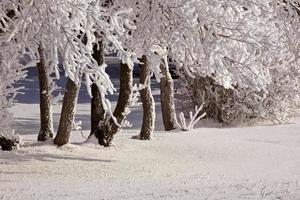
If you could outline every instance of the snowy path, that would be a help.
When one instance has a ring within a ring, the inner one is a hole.
[[[18,104],[14,109],[18,121],[23,120],[23,129],[16,127],[19,132],[23,133],[25,144],[20,150],[12,153],[0,152],[0,199],[104,199],[226,199],[230,200],[241,199],[277,199],[300,200],[300,134],[300,117],[295,124],[280,126],[267,126],[243,128],[201,128],[189,133],[175,132],[171,133],[157,132],[154,139],[150,141],[141,141],[129,139],[133,135],[139,134],[137,129],[126,130],[117,136],[113,148],[102,148],[94,144],[80,144],[84,139],[79,131],[72,134],[72,144],[59,148],[53,146],[51,142],[44,144],[35,142],[36,135],[29,132],[37,129],[33,123],[26,126],[26,121],[34,119],[38,122],[37,105]],[[86,105],[80,103],[78,109],[85,113]],[[30,113],[28,110],[35,111]]]

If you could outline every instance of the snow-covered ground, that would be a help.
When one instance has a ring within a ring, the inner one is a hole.
[[[203,126],[190,132],[184,132],[176,131],[167,133],[162,131],[162,120],[157,108],[157,130],[152,141],[141,141],[131,139],[132,135],[138,135],[142,113],[140,104],[135,107],[128,119],[136,125],[132,128],[127,129],[116,136],[113,147],[104,148],[92,143],[84,143],[85,136],[89,134],[89,106],[87,97],[81,97],[77,108],[78,112],[76,118],[83,122],[82,130],[72,132],[71,144],[58,148],[53,145],[51,140],[45,143],[35,142],[39,128],[39,107],[36,100],[31,95],[25,98],[20,97],[19,102],[11,110],[15,115],[14,128],[23,136],[24,144],[19,150],[12,152],[0,152],[0,200],[15,199],[25,200],[34,199],[141,199],[198,199],[220,200],[251,199],[255,200],[264,199],[275,200],[279,199],[300,200],[300,118],[295,119],[296,123],[287,125],[234,128],[223,128],[202,122]],[[56,127],[59,119],[60,105],[55,105],[54,110],[54,119]],[[37,90],[36,79],[32,80],[27,89],[32,92]],[[154,92],[158,96],[158,90],[154,88]]]

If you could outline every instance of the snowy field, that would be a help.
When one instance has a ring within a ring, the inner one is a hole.
[[[36,79],[31,78],[26,82],[27,90],[32,92],[19,97],[19,102],[11,110],[14,114],[16,119],[14,125],[16,132],[23,136],[24,143],[19,150],[12,152],[0,152],[0,200],[63,199],[162,199],[233,200],[237,199],[300,200],[300,118],[295,118],[295,123],[287,125],[234,128],[223,128],[215,124],[203,122],[201,127],[190,132],[182,132],[176,131],[167,133],[162,131],[162,121],[159,108],[157,110],[157,130],[152,141],[140,141],[131,139],[132,136],[140,134],[138,128],[142,115],[141,106],[137,105],[129,116],[129,120],[135,123],[135,127],[125,130],[116,136],[113,147],[104,148],[92,143],[83,143],[89,132],[89,100],[84,90],[79,99],[76,119],[82,121],[82,130],[73,132],[70,144],[58,148],[49,141],[45,143],[36,142],[39,125],[38,89]],[[55,105],[54,110],[54,123],[57,128],[60,109],[60,105]],[[157,100],[159,92],[154,84],[154,93]]]

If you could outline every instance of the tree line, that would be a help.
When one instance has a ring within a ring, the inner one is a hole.
[[[72,129],[79,90],[84,80],[91,99],[91,128],[90,137],[96,137],[101,146],[109,147],[115,134],[130,123],[126,119],[132,105],[136,102],[139,94],[143,107],[143,122],[138,139],[146,140],[150,139],[155,127],[155,104],[151,89],[151,76],[155,76],[161,87],[161,103],[164,127],[166,131],[178,128],[186,130],[192,128],[196,121],[205,116],[200,112],[202,108],[207,117],[213,118],[223,123],[233,124],[254,121],[259,119],[270,120],[276,123],[286,122],[299,105],[299,5],[298,1],[278,0],[274,1],[268,0],[215,1],[205,0],[173,0],[169,1],[157,0],[130,1],[112,0],[46,0],[42,1],[34,0],[5,0],[0,2],[0,38],[1,48],[0,53],[1,75],[3,79],[1,86],[1,113],[2,117],[1,132],[12,132],[9,124],[13,117],[7,112],[20,88],[15,88],[14,82],[26,76],[26,68],[31,65],[36,65],[38,71],[40,91],[40,116],[41,126],[38,136],[39,142],[54,137],[52,114],[52,93],[55,89],[55,80],[60,78],[59,70],[63,70],[68,80],[65,88],[59,125],[54,143],[60,146],[68,143]],[[182,113],[177,120],[174,102],[174,85],[169,69],[170,61],[175,65],[182,85],[176,90],[190,101],[187,111],[196,107],[195,113],[189,113],[191,122],[188,126]],[[115,92],[115,88],[106,72],[105,55],[115,53],[120,61],[120,90],[116,107],[114,111],[106,96]],[[133,72],[134,62],[140,66],[140,81],[138,86],[133,86]],[[25,65],[18,62],[21,56],[30,56],[30,63]]]

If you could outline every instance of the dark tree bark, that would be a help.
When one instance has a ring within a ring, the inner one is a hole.
[[[61,112],[60,121],[57,134],[54,140],[54,144],[61,146],[68,143],[70,136],[70,135],[72,128],[75,112],[75,108],[77,103],[78,93],[80,88],[80,84],[78,85],[77,85],[69,78],[67,82],[67,83],[63,100],[62,110]]]
[[[38,49],[40,57],[40,61],[37,65],[39,81],[40,93],[40,121],[41,125],[40,126],[40,130],[38,136],[38,141],[44,141],[48,139],[53,137],[53,130],[52,113],[52,109],[51,96],[50,92],[48,75],[47,68],[45,60],[45,53],[43,47],[40,45]]]
[[[142,128],[140,134],[140,139],[143,140],[147,140],[151,139],[151,136],[153,133],[155,125],[155,104],[153,96],[151,92],[151,88],[150,83],[151,85],[151,80],[150,71],[146,55],[142,57],[142,63],[144,63],[140,65],[140,83],[146,87],[142,89],[141,88],[140,93],[141,99],[143,107],[143,119]]]
[[[174,98],[174,83],[168,68],[162,59],[162,62],[160,66],[161,72],[163,76],[160,81],[161,99],[161,107],[163,120],[164,126],[166,131],[168,131],[176,129],[176,123],[177,125]]]
[[[98,140],[99,144],[106,147],[110,146],[111,143],[115,134],[122,128],[117,125],[121,124],[124,120],[127,114],[126,111],[130,105],[130,101],[132,97],[133,73],[132,69],[129,68],[127,64],[125,64],[121,63],[120,72],[120,90],[117,104],[113,114],[118,124],[116,124],[112,118],[107,116],[103,123],[102,122],[95,132],[95,135]]]
[[[91,107],[91,133],[92,135],[99,125],[99,122],[104,120],[105,111],[102,104],[102,99],[98,88],[96,84],[92,84],[91,88],[92,92]],[[93,52],[93,57],[97,62],[100,67],[104,62],[104,46],[102,41],[100,41],[98,45],[99,46],[95,45],[93,48],[94,54]]]

